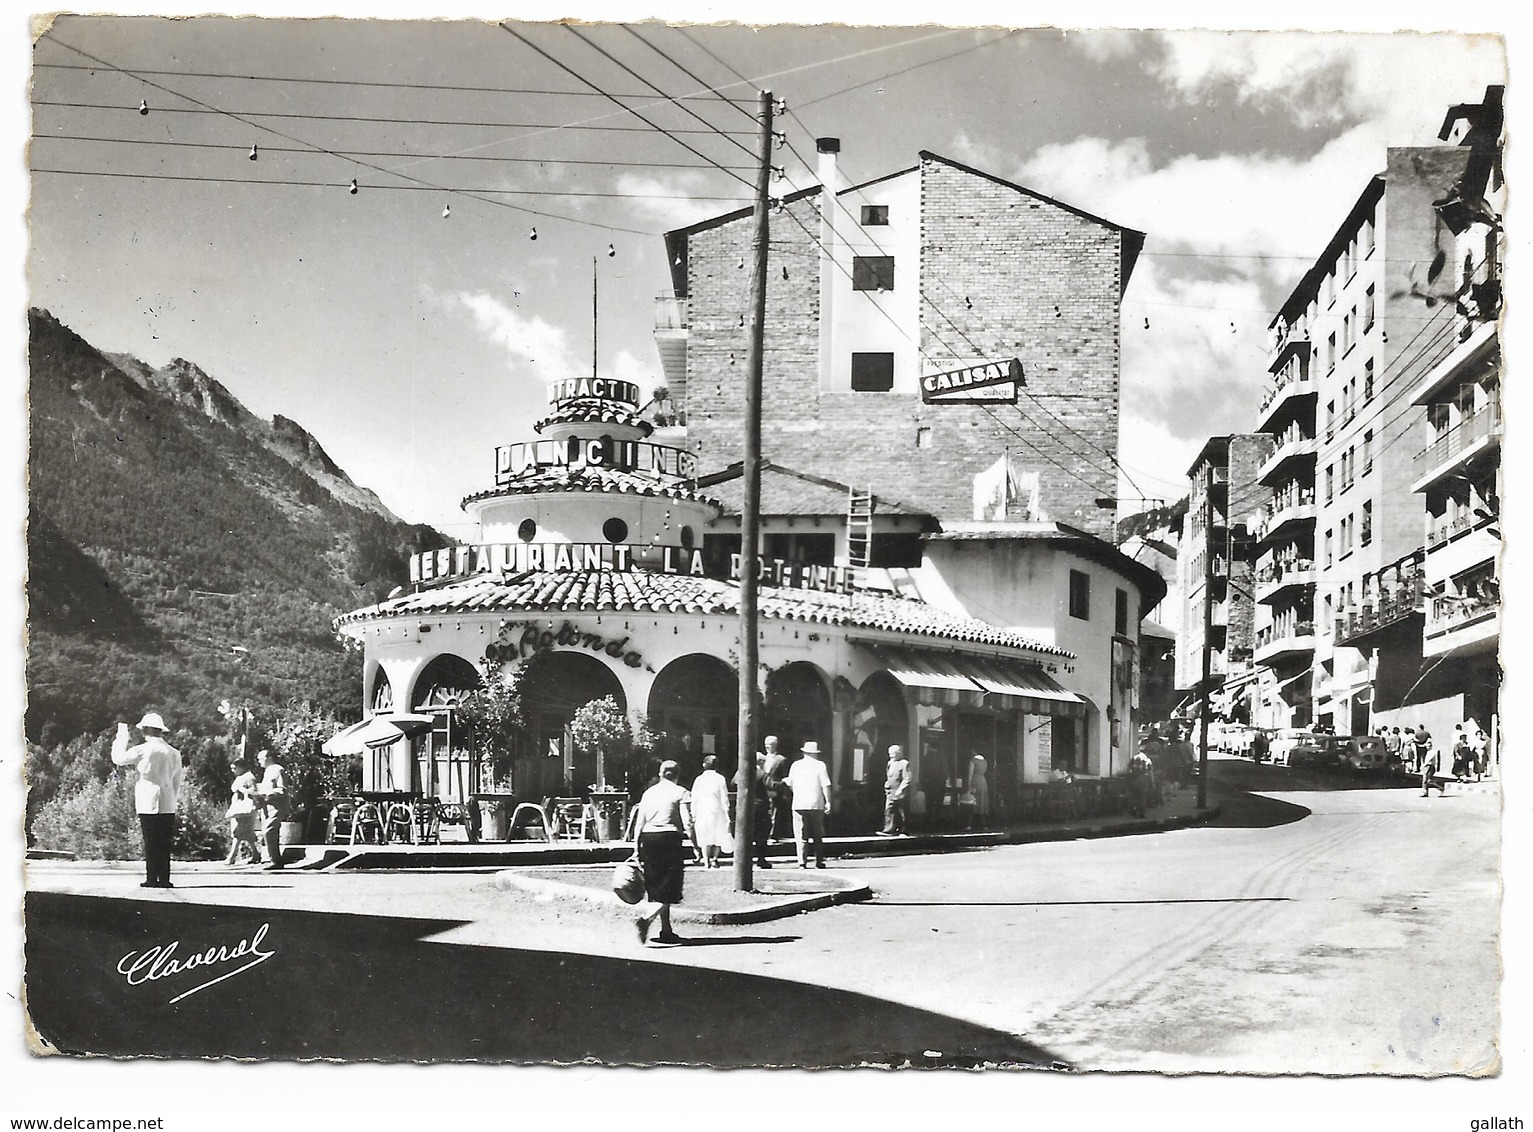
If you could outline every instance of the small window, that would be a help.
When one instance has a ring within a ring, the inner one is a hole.
[[[695,533],[693,528],[689,525],[683,525],[680,530],[680,543],[683,548],[689,550],[693,549],[695,544]]]
[[[854,256],[852,277],[853,289],[857,291],[892,291],[894,287],[894,258],[885,256]]]
[[[853,352],[851,362],[851,386],[853,391],[891,391],[894,383],[894,356],[892,352]]]
[[[918,426],[916,432],[916,448],[930,448],[932,445],[932,429],[928,426]]]
[[[518,538],[523,542],[531,542],[536,536],[538,529],[536,522],[530,518],[526,518],[519,523],[518,532]]]
[[[604,538],[611,543],[622,543],[627,539],[629,531],[628,524],[622,519],[617,517],[611,517],[603,524],[602,531]]]
[[[1129,635],[1128,596],[1127,592],[1117,588],[1115,598],[1115,632],[1121,636]]]
[[[1071,570],[1069,574],[1069,615],[1074,618],[1088,621],[1090,616],[1090,576],[1083,571]]]
[[[886,226],[888,222],[888,205],[862,205],[861,210],[861,225],[866,226]]]

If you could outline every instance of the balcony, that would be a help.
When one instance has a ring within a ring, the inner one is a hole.
[[[1291,429],[1278,439],[1274,453],[1259,467],[1258,482],[1268,486],[1273,486],[1285,479],[1292,478],[1299,469],[1295,466],[1302,461],[1308,463],[1312,468],[1318,451],[1318,439],[1313,436],[1305,436],[1299,429]]]
[[[1313,586],[1317,578],[1313,562],[1308,559],[1296,559],[1285,562],[1269,564],[1255,573],[1255,598],[1258,603],[1272,604],[1287,591],[1296,588]]]
[[[1493,400],[1443,433],[1430,445],[1415,456],[1413,474],[1416,478],[1412,485],[1412,492],[1424,492],[1431,484],[1477,455],[1499,445],[1502,428],[1500,400]]]
[[[1306,524],[1313,525],[1317,514],[1314,488],[1306,488],[1284,492],[1262,508],[1262,517],[1257,526],[1255,536],[1260,545],[1274,545],[1281,538],[1296,532],[1295,528]]]
[[[1304,659],[1312,654],[1316,647],[1314,622],[1309,621],[1299,621],[1264,628],[1257,633],[1254,659],[1257,664],[1270,667]]]
[[[687,300],[661,294],[655,301],[655,339],[667,385],[674,396],[683,400],[686,387],[686,367],[689,332],[689,305]]]
[[[1499,585],[1492,577],[1471,593],[1433,595],[1428,605],[1423,633],[1423,657],[1491,651],[1497,647],[1499,636]]]
[[[1268,431],[1271,423],[1302,412],[1307,406],[1300,404],[1303,398],[1313,399],[1317,392],[1315,381],[1309,376],[1307,367],[1300,371],[1302,375],[1289,378],[1285,380],[1280,377],[1276,385],[1265,393],[1258,415],[1256,427],[1258,431]]]
[[[1423,552],[1416,551],[1363,577],[1364,604],[1355,609],[1349,609],[1336,620],[1334,643],[1350,647],[1365,648],[1392,643],[1405,637],[1411,637],[1420,630],[1424,587]]]

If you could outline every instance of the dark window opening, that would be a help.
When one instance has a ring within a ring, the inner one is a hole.
[[[1081,571],[1071,570],[1069,574],[1069,615],[1075,619],[1090,620],[1090,576]]]
[[[740,534],[704,534],[703,546],[704,570],[709,577],[729,578],[732,556],[740,554],[742,542]]]
[[[622,518],[612,517],[605,522],[602,529],[603,536],[611,543],[621,543],[627,539],[629,531],[628,525]]]
[[[870,256],[853,256],[853,289],[859,291],[892,291],[894,287],[894,257]]]
[[[869,565],[878,568],[912,568],[921,566],[923,548],[922,537],[918,532],[873,534],[871,543]]]
[[[852,356],[851,377],[851,386],[853,391],[891,391],[894,383],[894,353],[854,352]]]
[[[526,518],[519,523],[518,532],[518,536],[521,541],[526,542],[531,542],[536,535],[538,530],[536,522],[530,518]]]
[[[1123,589],[1116,589],[1115,618],[1115,631],[1118,635],[1125,636],[1129,635],[1128,594]]]
[[[763,557],[769,560],[778,559],[798,565],[830,566],[835,564],[835,535],[830,533],[777,532],[765,534],[763,542]]]
[[[683,548],[690,550],[694,547],[695,541],[695,534],[693,528],[689,525],[682,525],[680,532],[680,541]]]
[[[862,205],[861,210],[861,225],[866,226],[883,226],[888,224],[888,205]]]

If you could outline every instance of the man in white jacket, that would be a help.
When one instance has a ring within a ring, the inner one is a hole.
[[[831,784],[826,766],[820,758],[817,741],[808,741],[801,747],[801,757],[790,766],[786,780],[790,792],[798,868],[807,868],[807,842],[813,841],[818,868],[825,868],[823,840],[824,818],[830,811]]]
[[[130,730],[127,724],[119,723],[111,754],[114,765],[136,767],[139,776],[135,786],[135,809],[138,814],[144,843],[146,878],[140,887],[171,888],[170,861],[176,826],[177,806],[184,787],[184,769],[180,753],[164,739],[168,730],[160,714],[151,712],[144,715],[137,727],[145,741],[130,747]]]

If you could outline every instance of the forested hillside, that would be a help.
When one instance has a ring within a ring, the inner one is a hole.
[[[432,528],[404,524],[333,464],[312,437],[290,420],[262,421],[192,363],[178,360],[158,371],[130,358],[105,355],[43,311],[30,317],[30,416],[28,560],[27,738],[51,748],[153,709],[164,713],[174,727],[209,733],[226,726],[216,707],[224,700],[277,706],[299,698],[346,719],[357,717],[360,698],[360,661],[334,641],[329,622],[345,610],[377,600],[405,580],[407,554],[444,545]]]

